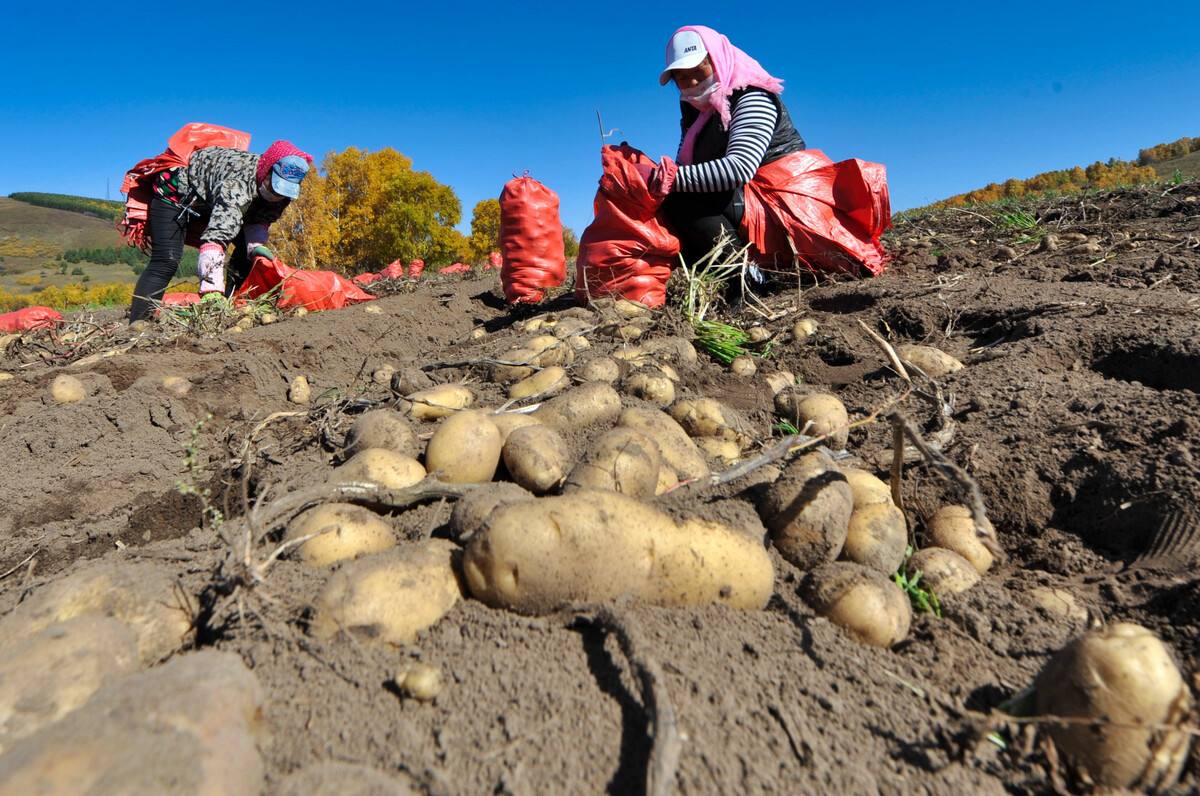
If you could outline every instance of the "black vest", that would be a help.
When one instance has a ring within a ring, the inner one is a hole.
[[[733,92],[730,98],[730,108],[731,114],[741,96],[750,91],[759,91],[770,96],[778,111],[774,132],[765,153],[762,165],[772,162],[786,155],[806,148],[805,142],[795,128],[785,105],[777,94],[751,87]],[[718,114],[714,113],[699,134],[695,143],[693,163],[701,163],[725,157],[728,144],[728,134]],[[684,135],[701,113],[687,102],[681,102],[681,124]]]

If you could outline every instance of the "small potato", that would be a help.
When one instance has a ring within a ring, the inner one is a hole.
[[[460,384],[449,384],[418,391],[406,396],[407,410],[412,418],[419,420],[433,420],[451,415],[470,406],[474,400],[474,396],[468,388]]]
[[[456,548],[450,541],[431,539],[360,559],[346,565],[330,577],[316,601],[316,611],[309,630],[319,639],[330,639],[342,631],[364,640],[400,645],[413,644],[419,632],[435,624],[455,605],[461,595],[453,564]]]
[[[777,395],[783,391],[794,387],[796,384],[795,376],[791,372],[785,371],[778,371],[780,372],[766,374],[765,379],[771,390],[773,395]]]
[[[393,391],[402,396],[407,395],[437,386],[424,371],[414,367],[400,368],[393,376],[390,384]]]
[[[311,387],[307,379],[304,375],[297,375],[291,380],[288,391],[287,396],[288,401],[297,404],[308,404],[311,399]]]
[[[500,412],[491,414],[489,417],[500,433],[502,445],[513,431],[527,426],[538,425],[542,422],[533,417],[530,413],[516,412]]]
[[[908,597],[890,578],[854,562],[837,562],[816,568],[807,574],[801,586],[801,591],[806,601],[820,614],[849,632],[859,640],[873,646],[890,647],[907,637],[913,614]]]
[[[593,347],[587,338],[580,335],[574,335],[566,338],[566,344],[575,352],[580,352],[589,350]]]
[[[1075,597],[1069,590],[1047,586],[1035,586],[1026,593],[1029,601],[1056,619],[1078,622],[1085,622],[1088,617],[1087,609],[1079,604]],[[972,574],[978,579],[978,573],[963,559],[964,563],[970,568]]]
[[[894,574],[903,562],[908,542],[905,515],[891,502],[877,502],[854,509],[849,521],[846,539],[841,556],[845,559],[862,564],[885,575]]]
[[[500,432],[487,414],[478,410],[458,413],[444,420],[434,433],[426,448],[426,464],[429,471],[437,474],[440,480],[451,483],[483,483],[491,481],[495,475],[500,459],[502,444]]]
[[[585,454],[583,459],[570,471],[563,491],[573,491],[583,489],[614,491],[634,497],[650,497],[656,493],[661,465],[661,456],[657,446],[649,436],[630,428],[618,427],[603,434]]]
[[[856,467],[842,466],[842,471],[851,487],[856,510],[865,506],[878,503],[892,503],[891,489],[889,485],[867,471]]]
[[[520,399],[538,395],[552,396],[562,391],[571,385],[565,370],[560,366],[553,366],[544,369],[510,387],[507,394],[510,399]]]
[[[666,337],[656,338],[645,343],[643,347],[645,353],[652,354],[669,362],[686,365],[693,365],[697,363],[698,356],[692,343],[680,337]]]
[[[52,399],[57,403],[62,404],[73,403],[81,401],[86,397],[86,390],[82,382],[73,376],[61,374],[52,381],[49,391]]]
[[[733,413],[719,402],[710,398],[680,400],[671,407],[670,414],[691,437],[713,437],[727,439],[736,439],[741,424]]]
[[[748,340],[752,343],[760,343],[770,339],[771,333],[767,328],[760,326],[754,326],[746,330]]]
[[[375,369],[372,375],[372,381],[377,384],[382,385],[390,385],[392,379],[396,371],[396,367],[386,364]]]
[[[473,341],[479,340],[487,337],[487,330],[481,327],[477,327],[472,329],[468,336],[469,339]]]
[[[485,528],[471,540],[463,556],[463,575],[472,594],[486,604],[526,613],[549,613],[571,603],[610,602],[624,597],[659,605],[692,605],[718,603],[742,609],[762,609],[773,592],[774,573],[769,557],[759,541],[718,523],[696,520],[679,523],[660,510],[631,497],[611,492],[581,491],[572,494],[504,505],[492,513]]]
[[[584,382],[596,382],[615,383],[620,377],[621,372],[619,364],[614,359],[607,357],[598,357],[588,361],[576,371],[576,375]]]
[[[969,561],[980,574],[986,573],[994,562],[994,556],[982,543],[976,533],[974,520],[969,509],[960,505],[948,505],[940,508],[931,519],[929,525],[930,538],[934,546],[946,548],[958,553]]]
[[[538,420],[561,431],[579,429],[600,424],[611,424],[617,417],[621,410],[620,397],[610,385],[600,382],[591,382],[574,388],[544,403],[540,409],[532,414]]]
[[[696,445],[710,457],[720,459],[726,464],[731,464],[741,459],[741,449],[737,442],[733,440],[710,437],[701,437],[696,440]]]
[[[416,484],[423,480],[426,475],[425,468],[415,459],[388,449],[378,448],[368,448],[359,451],[343,464],[335,469],[329,478],[332,483],[371,483],[387,489],[403,489]]]
[[[809,318],[804,318],[797,321],[792,328],[792,334],[794,339],[798,341],[806,339],[814,334],[820,326],[815,320]]]
[[[627,393],[662,408],[669,406],[675,401],[675,390],[673,382],[665,375],[657,371],[641,370],[631,374],[623,380],[623,390]]]
[[[704,455],[682,427],[665,412],[635,407],[623,410],[617,425],[639,431],[652,439],[658,447],[664,464],[672,469],[679,479],[706,478],[711,473]]]
[[[540,354],[546,350],[558,347],[562,343],[559,339],[553,335],[548,334],[535,337],[526,342],[523,347]]]
[[[771,533],[773,542],[787,560],[799,567],[808,569],[836,559],[844,547],[853,506],[853,493],[844,476],[829,457],[821,452],[812,452],[790,463],[779,478],[767,489],[758,507],[760,516]]]
[[[452,539],[462,545],[481,529],[490,515],[498,506],[513,502],[535,499],[532,494],[516,484],[509,482],[498,482],[473,489],[457,501],[450,517],[449,528]]]
[[[554,327],[554,322],[549,320],[547,316],[541,316],[532,318],[519,325],[520,331],[529,332],[541,331],[544,328],[548,330]]]
[[[571,455],[566,443],[558,432],[547,426],[537,424],[514,430],[503,444],[502,457],[509,474],[516,483],[536,494],[541,494],[559,485],[566,476],[571,464]]]
[[[595,323],[578,318],[563,318],[555,324],[552,331],[553,335],[561,340],[565,340],[571,337],[583,335],[591,330]]]
[[[498,358],[511,364],[502,364],[492,365],[491,376],[492,381],[502,384],[516,382],[529,377],[535,372],[534,364],[538,357],[538,353],[528,348],[512,349]]]
[[[375,553],[394,547],[396,542],[392,529],[386,521],[368,509],[353,504],[331,503],[317,506],[300,514],[288,526],[284,541],[292,541],[314,534],[320,534],[299,545],[299,558],[310,567],[325,567],[341,561]]]
[[[161,383],[165,390],[178,397],[182,397],[188,394],[191,388],[191,383],[186,377],[170,375],[162,378]]]
[[[980,581],[980,575],[966,559],[951,550],[937,547],[927,547],[913,554],[905,564],[906,573],[910,578],[920,571],[921,575],[920,585],[927,587],[940,597],[963,592],[971,588]]]
[[[829,435],[829,447],[837,449],[845,447],[848,437],[849,415],[843,403],[836,396],[819,393],[804,394],[787,391],[775,395],[776,413],[810,436],[820,436]]]
[[[610,353],[612,358],[620,361],[637,363],[646,358],[648,355],[645,349],[640,346],[628,346]]]
[[[1053,656],[1035,679],[1035,713],[1081,719],[1079,723],[1063,724],[1047,723],[1045,727],[1059,752],[1086,770],[1093,780],[1102,787],[1156,792],[1168,790],[1178,779],[1187,760],[1190,738],[1185,729],[1161,729],[1182,726],[1191,707],[1192,697],[1166,645],[1150,631],[1136,624],[1118,623],[1084,633]]]
[[[405,695],[420,701],[432,701],[442,692],[444,685],[441,670],[435,667],[419,663],[413,665],[406,671],[395,678],[396,685]]]
[[[356,419],[347,435],[345,449],[351,455],[370,448],[378,448],[390,450],[403,455],[415,458],[420,452],[420,445],[414,432],[406,419],[398,412],[392,409],[382,408],[365,412]]]
[[[730,371],[736,376],[746,378],[754,375],[757,371],[757,366],[755,363],[754,358],[748,355],[742,355],[734,358],[730,364]]]
[[[931,378],[937,379],[961,370],[964,366],[962,362],[939,349],[929,346],[908,344],[896,347],[897,353],[905,364],[914,365]]]

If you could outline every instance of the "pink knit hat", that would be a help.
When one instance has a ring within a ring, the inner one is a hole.
[[[297,156],[302,158],[311,165],[313,161],[312,156],[294,146],[291,142],[284,140],[276,140],[260,157],[256,171],[256,182],[262,183],[273,166],[281,159],[288,156]]]

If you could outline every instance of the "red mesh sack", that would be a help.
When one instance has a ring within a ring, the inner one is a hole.
[[[500,242],[502,253],[501,280],[506,299],[511,303],[535,303],[545,299],[543,288],[559,286],[565,281],[566,271],[562,225],[559,216],[559,199],[556,193],[533,178],[524,176],[510,180],[504,187],[499,199],[501,214]]]
[[[164,306],[184,306],[199,303],[201,299],[199,292],[168,292],[163,295],[161,302]]]
[[[392,262],[378,272],[380,278],[393,279],[405,278],[405,268],[401,261],[398,259]]]
[[[63,320],[62,314],[51,308],[44,306],[31,306],[0,315],[0,332],[11,333],[52,327]]]
[[[264,295],[274,289],[279,288],[278,306],[283,309],[304,307],[309,310],[321,310],[336,309],[376,298],[372,294],[366,293],[349,280],[335,273],[328,271],[296,270],[277,260],[257,256],[245,281],[236,294],[235,298],[253,298]]]
[[[489,252],[488,261],[484,268],[491,269],[501,269],[503,265],[503,258],[500,252]]]
[[[408,277],[411,279],[419,279],[425,269],[426,265],[425,261],[422,259],[412,259],[408,266]]]
[[[467,264],[459,262],[456,262],[442,269],[437,273],[442,274],[463,274],[471,272],[471,266]]]
[[[601,158],[603,171],[594,203],[595,219],[582,234],[577,262],[576,297],[582,304],[605,295],[617,295],[655,308],[665,303],[667,281],[680,249],[679,240],[655,217],[662,199],[652,195],[642,177],[635,169],[636,163],[654,167],[656,163],[631,146],[624,144],[618,146],[603,146]]]
[[[365,272],[357,275],[352,278],[353,282],[358,285],[365,286],[384,278],[380,273]]]

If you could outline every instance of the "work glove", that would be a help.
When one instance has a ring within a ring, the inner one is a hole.
[[[218,243],[208,242],[201,245],[197,265],[197,271],[200,278],[200,285],[199,292],[203,294],[212,292],[223,293],[225,285],[224,271],[225,247]]]
[[[263,257],[270,260],[275,260],[275,255],[269,247],[263,244],[259,244],[248,249],[248,257],[251,261],[257,257]]]
[[[669,156],[663,156],[660,160],[658,166],[653,166],[643,163],[635,163],[634,167],[647,186],[651,195],[661,200],[670,192],[677,174],[678,166]]]

